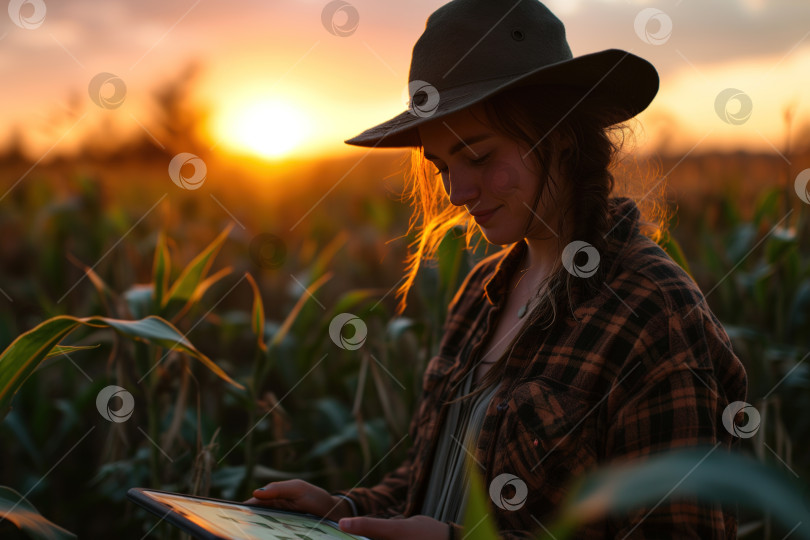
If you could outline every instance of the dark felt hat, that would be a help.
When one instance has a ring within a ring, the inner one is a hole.
[[[614,48],[573,58],[563,24],[547,7],[537,0],[454,0],[442,6],[428,17],[425,30],[413,48],[409,77],[409,103],[406,111],[344,142],[348,144],[367,147],[403,147],[420,145],[417,128],[421,124],[466,108],[509,88],[528,85],[556,85],[570,89],[573,106],[611,110],[611,123],[624,121],[643,111],[656,95],[659,85],[658,73],[651,63],[629,52]]]

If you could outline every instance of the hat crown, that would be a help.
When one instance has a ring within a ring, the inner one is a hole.
[[[425,81],[440,91],[482,81],[513,76],[546,66],[572,59],[573,55],[567,42],[563,24],[547,7],[537,0],[453,0],[432,13],[427,20],[425,30],[414,46],[408,81]]]

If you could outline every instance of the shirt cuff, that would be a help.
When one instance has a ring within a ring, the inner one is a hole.
[[[350,497],[341,493],[332,493],[333,496],[336,496],[346,500],[349,504],[351,508],[354,517],[358,517],[358,512],[356,504]]]

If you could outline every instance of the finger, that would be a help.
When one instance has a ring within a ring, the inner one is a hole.
[[[353,518],[342,518],[338,523],[341,530],[358,535],[373,538],[376,540],[391,540],[404,537],[401,533],[403,521],[399,520],[392,520],[384,518],[355,517]]]
[[[253,496],[258,499],[268,499],[287,498],[291,493],[282,486],[277,486],[271,483],[263,487],[258,488],[253,491]]]
[[[259,499],[280,498],[294,498],[300,495],[303,488],[304,483],[299,480],[288,480],[269,483],[261,488],[254,490],[253,495]]]
[[[254,504],[254,505],[259,503],[259,501],[257,498],[253,497],[250,498],[242,502],[242,504]]]
[[[253,499],[268,499],[277,497],[278,493],[268,485],[268,486],[258,488],[253,491]]]

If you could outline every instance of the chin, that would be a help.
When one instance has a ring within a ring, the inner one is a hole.
[[[520,234],[511,234],[505,231],[495,229],[489,230],[488,229],[478,226],[484,238],[491,244],[505,246],[512,244],[524,239]]]

